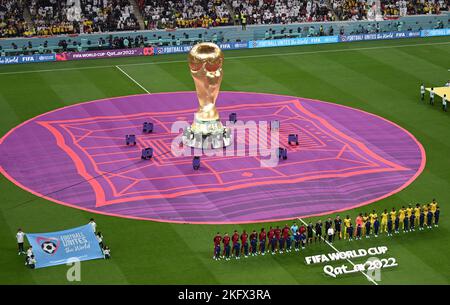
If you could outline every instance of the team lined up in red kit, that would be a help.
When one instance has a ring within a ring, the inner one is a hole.
[[[272,254],[274,254],[278,251],[279,253],[290,252],[292,248],[292,242],[294,242],[294,250],[299,251],[300,243],[304,249],[306,241],[306,229],[303,225],[299,228],[295,222],[290,228],[287,224],[281,230],[278,226],[275,228],[270,227],[268,233],[263,227],[259,233],[255,230],[249,234],[244,230],[241,235],[235,230],[231,238],[226,232],[223,237],[218,232],[214,238],[214,254],[213,259],[218,260],[222,258],[229,260],[231,255],[232,256],[239,260],[242,253],[245,257],[259,255],[257,254],[265,255],[266,249],[270,247]],[[221,249],[221,242],[223,245],[223,249]]]

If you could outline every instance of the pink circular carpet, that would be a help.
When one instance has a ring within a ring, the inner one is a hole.
[[[27,121],[13,129],[0,139],[0,172],[15,184],[36,195],[60,204],[97,213],[130,218],[168,222],[195,223],[243,223],[282,220],[341,211],[370,203],[398,192],[410,184],[423,170],[425,162],[424,148],[410,133],[397,125],[382,118],[362,111],[321,101],[288,96],[252,93],[222,92],[218,99],[217,106],[223,120],[232,112],[236,112],[240,121],[280,121],[280,145],[288,148],[288,159],[282,161],[275,167],[260,167],[260,156],[202,156],[200,171],[192,170],[192,157],[175,157],[171,151],[171,142],[177,134],[171,133],[172,123],[179,120],[192,121],[197,105],[196,94],[192,92],[175,92],[112,98],[83,103],[55,110]],[[154,147],[153,160],[141,160],[140,152],[143,147]],[[299,146],[288,146],[287,139],[289,133],[299,133]],[[155,130],[150,134],[142,134],[142,124],[146,121],[154,122]],[[125,134],[136,134],[137,145],[130,147],[125,145]]]

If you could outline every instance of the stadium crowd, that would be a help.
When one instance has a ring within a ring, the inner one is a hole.
[[[0,0],[0,37],[34,36],[101,32],[135,30],[141,29],[136,13],[142,15],[143,21],[143,29],[159,29],[192,28],[201,27],[205,28],[238,24],[244,27],[248,24],[285,24],[297,22],[305,22],[347,20],[366,20],[369,11],[374,8],[375,0],[214,0],[138,0],[134,1],[126,0],[16,0]],[[443,10],[448,10],[449,0],[382,0],[379,10],[386,20],[402,16],[420,14],[438,14]],[[29,12],[30,19],[26,21],[24,17]],[[133,2],[138,6],[133,8]]]
[[[232,0],[232,5],[235,15],[235,20],[249,24],[284,24],[296,22],[330,21],[334,20],[332,12],[329,9],[325,0],[243,0],[245,1]]]
[[[360,213],[353,221],[348,214],[343,220],[338,214],[333,220],[330,216],[323,224],[320,219],[315,223],[303,224],[299,227],[295,221],[290,227],[286,224],[283,228],[271,226],[267,232],[264,227],[258,232],[254,229],[250,234],[244,230],[240,235],[236,229],[231,236],[226,232],[223,236],[218,232],[213,239],[214,245],[213,260],[225,259],[229,261],[232,256],[239,260],[242,254],[244,257],[262,255],[267,252],[273,255],[277,253],[281,254],[285,252],[289,253],[293,250],[297,252],[309,245],[315,243],[325,242],[331,244],[337,239],[342,239],[350,241],[366,238],[376,237],[383,233],[390,237],[396,234],[412,232],[416,230],[420,231],[438,226],[440,214],[440,210],[435,198],[431,203],[422,205],[418,204],[401,207],[398,211],[394,208],[389,212],[386,208],[380,215],[374,210],[370,213]]]
[[[207,28],[217,26],[231,25],[233,22],[226,3],[221,0],[194,0],[182,1],[176,0],[172,1],[158,0],[140,0],[139,4],[144,20],[144,25],[145,29],[184,28],[191,28],[202,27]]]
[[[10,37],[23,36],[27,28],[23,15],[23,9],[21,1],[7,0],[0,0],[0,38],[5,37]]]
[[[35,269],[37,261],[33,251],[33,247],[30,245],[27,249],[27,251],[24,250],[24,240],[26,235],[20,227],[16,234],[16,238],[18,246],[18,255],[22,255],[25,254],[25,265],[31,269]],[[101,249],[103,253],[104,259],[111,259],[111,251],[109,247],[104,244],[103,240],[103,236],[101,232],[97,231],[97,225],[94,219],[92,217],[89,222],[95,235]]]

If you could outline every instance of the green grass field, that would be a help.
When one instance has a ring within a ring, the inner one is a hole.
[[[418,202],[427,203],[436,197],[442,211],[441,222],[439,229],[411,233],[388,238],[384,236],[350,243],[346,241],[334,242],[335,247],[344,250],[384,245],[389,246],[389,255],[397,259],[399,266],[382,272],[381,284],[450,284],[450,225],[447,217],[450,206],[450,113],[444,113],[436,102],[434,107],[419,102],[419,88],[421,81],[427,85],[442,86],[450,77],[450,38],[433,38],[392,41],[364,42],[330,45],[226,51],[222,90],[273,93],[319,99],[358,108],[381,116],[396,123],[410,131],[424,146],[427,156],[426,168],[416,181],[400,193],[362,208],[348,211],[352,218],[361,211],[382,210]],[[333,279],[323,274],[322,265],[308,266],[304,264],[304,256],[332,252],[331,248],[323,243],[310,246],[304,252],[217,262],[212,260],[212,238],[216,232],[260,228],[270,224],[228,225],[183,225],[131,220],[92,214],[59,205],[37,197],[19,188],[1,175],[0,183],[0,284],[69,284],[66,278],[67,266],[62,266],[31,270],[24,267],[22,258],[16,254],[15,232],[19,226],[26,232],[43,232],[64,229],[87,223],[90,217],[94,217],[112,251],[113,259],[109,261],[97,260],[82,263],[81,284],[372,284],[360,273]],[[58,63],[0,66],[0,136],[20,123],[42,113],[68,105],[102,98],[143,93],[145,92],[114,66],[119,65],[123,70],[151,93],[194,90],[194,85],[188,70],[185,54],[143,58],[143,57]]]

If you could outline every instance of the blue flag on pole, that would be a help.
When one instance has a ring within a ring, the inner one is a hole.
[[[94,259],[103,258],[103,254],[91,225],[89,224],[83,226],[67,230],[55,232],[30,234],[26,234],[28,240],[33,249],[33,253],[36,260],[36,268],[40,268],[68,263],[77,260],[81,261]]]

